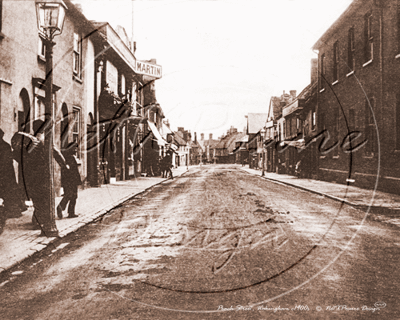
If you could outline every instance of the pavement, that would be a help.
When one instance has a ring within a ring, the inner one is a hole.
[[[400,195],[382,192],[383,191],[365,189],[348,185],[331,182],[309,179],[299,178],[295,176],[283,174],[279,174],[270,172],[265,172],[263,178],[273,182],[287,185],[311,192],[349,205],[372,214],[379,214],[386,215],[387,219],[384,220],[386,222],[400,226]],[[239,168],[251,174],[261,176],[261,170],[257,169],[250,169],[248,165]]]
[[[0,273],[4,271],[8,270],[34,254],[44,249],[58,239],[66,236],[102,216],[115,207],[134,196],[141,193],[154,186],[168,179],[157,177],[135,177],[130,180],[124,181],[120,181],[95,188],[89,188],[78,191],[78,197],[76,205],[76,210],[77,218],[67,219],[67,212],[64,210],[64,218],[60,219],[56,218],[56,224],[59,231],[59,237],[46,237],[40,236],[41,230],[34,230],[31,222],[33,207],[23,213],[21,217],[17,218],[8,219],[3,232],[0,236]],[[186,166],[172,169],[174,178],[180,176],[188,170]],[[62,198],[56,198],[56,205],[60,202]]]

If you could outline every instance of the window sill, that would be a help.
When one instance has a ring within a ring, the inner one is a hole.
[[[73,76],[73,80],[81,84],[83,83],[82,79],[81,79],[76,75],[74,74]]]
[[[325,88],[322,88],[319,92],[321,93],[325,91]]]
[[[325,159],[327,157],[325,156],[320,156],[319,158],[321,159]]]
[[[339,156],[332,156],[332,159],[339,159]]]
[[[363,158],[369,159],[373,159],[374,157],[374,155],[364,155]]]
[[[339,80],[337,80],[333,82],[332,85],[337,85],[335,84],[339,83]]]
[[[363,64],[363,67],[365,67],[372,63],[373,60],[372,59],[367,62]]]
[[[395,59],[399,59],[400,58],[400,54],[397,54],[395,57]]]
[[[346,73],[346,77],[351,77],[349,76],[354,75],[354,70],[352,71],[347,74]]]

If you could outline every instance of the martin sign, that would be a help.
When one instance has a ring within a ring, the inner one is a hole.
[[[158,65],[156,65],[149,63],[141,61],[136,61],[136,72],[139,74],[141,74],[157,78],[161,78],[162,76],[162,67]]]

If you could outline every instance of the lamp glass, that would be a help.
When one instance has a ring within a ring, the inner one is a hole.
[[[53,36],[61,34],[63,27],[65,15],[65,10],[64,6],[60,3],[54,2],[37,2],[36,6],[38,25],[38,29],[46,34],[50,38],[54,37]]]

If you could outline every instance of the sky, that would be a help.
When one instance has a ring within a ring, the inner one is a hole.
[[[212,133],[215,138],[224,134],[232,126],[243,132],[247,113],[266,113],[271,96],[279,96],[285,91],[296,90],[298,95],[310,82],[310,60],[318,55],[311,49],[320,36],[324,33],[349,5],[352,0],[146,0],[79,0],[85,15],[91,20],[107,21],[115,28],[118,24],[124,27],[128,35],[133,37],[137,44],[136,59],[141,60],[156,59],[158,64],[162,66],[162,78],[156,81],[156,96],[173,130],[182,127],[198,135]]]

